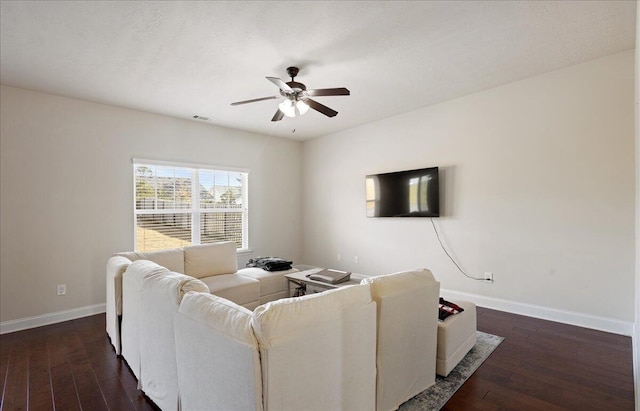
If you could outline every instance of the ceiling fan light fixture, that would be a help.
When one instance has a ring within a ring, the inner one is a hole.
[[[304,101],[300,100],[299,99],[296,103],[296,107],[300,115],[304,115],[309,109],[309,107]]]
[[[278,106],[280,110],[281,111],[288,117],[295,117],[295,107],[292,101],[288,99],[287,99],[282,102]]]

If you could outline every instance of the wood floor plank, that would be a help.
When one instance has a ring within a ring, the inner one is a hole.
[[[99,386],[97,379],[93,370],[89,362],[76,362],[70,365],[79,400],[82,409],[97,410],[107,410],[108,408],[105,400]]]
[[[29,408],[33,410],[49,410],[53,409],[53,403],[52,399],[50,371],[47,346],[45,341],[40,341],[29,346],[29,380],[28,384]]]
[[[629,398],[621,398],[612,394],[589,392],[591,393],[578,392],[571,390],[565,390],[562,397],[563,402],[573,404],[576,409],[585,410],[601,411],[602,410],[634,410],[634,401],[633,397]]]
[[[110,379],[100,382],[100,387],[106,400],[109,409],[123,411],[135,411],[135,407],[129,398],[125,389],[118,378],[115,377]]]
[[[7,377],[7,381],[3,395],[3,410],[28,410],[28,373],[29,369],[28,350],[24,347],[20,348],[16,347],[11,353],[8,363]]]
[[[113,361],[113,354],[107,353],[99,343],[94,339],[92,338],[84,341],[83,346],[87,356],[87,358],[91,363],[94,372],[98,381],[99,382],[111,379],[117,377],[118,372],[117,368],[118,368],[117,362]],[[100,340],[104,340],[103,336]]]
[[[80,404],[71,369],[68,363],[64,362],[51,368],[51,380],[54,404],[56,410],[67,410],[71,411],[80,410]]]
[[[4,409],[2,406],[4,402],[4,394],[6,386],[8,379],[7,372],[8,374],[8,366],[10,354],[9,344],[0,344],[0,410]]]
[[[532,376],[537,376],[544,375],[546,380],[564,389],[586,394],[596,393],[600,395],[606,395],[613,394],[619,397],[629,396],[634,388],[631,386],[624,387],[610,381],[601,379],[599,372],[580,373],[566,367],[549,368],[530,362],[523,362],[520,366],[518,372],[525,375]]]
[[[138,381],[137,380],[129,368],[125,361],[120,359],[118,362],[120,366],[120,372],[119,374],[121,383],[123,386],[130,400],[133,402],[143,399],[143,395],[142,391],[137,388]]]

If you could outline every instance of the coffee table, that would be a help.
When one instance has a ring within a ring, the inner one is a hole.
[[[309,278],[306,276],[323,270],[323,268],[314,267],[293,273],[284,275],[288,282],[288,287],[289,297],[292,297],[300,295],[316,293],[345,286],[359,284],[364,276],[356,274],[351,274],[350,280],[344,282],[333,284],[315,280]],[[304,294],[298,294],[300,289],[304,289]]]

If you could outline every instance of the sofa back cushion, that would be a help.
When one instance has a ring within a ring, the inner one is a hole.
[[[125,257],[132,261],[141,260],[148,260],[166,268],[170,271],[185,274],[184,255],[183,250],[179,248],[172,249],[149,252],[123,252],[117,253],[114,255]]]
[[[140,304],[143,282],[146,277],[157,275],[166,275],[170,273],[168,269],[148,260],[137,260],[129,265],[122,279],[122,298],[123,312],[127,313],[122,316],[121,325],[121,335],[122,349],[121,353],[127,362],[137,379],[140,379],[140,311],[142,307]]]
[[[237,263],[236,244],[233,242],[219,242],[217,243],[184,247],[184,262],[185,274],[189,275],[196,278],[200,278],[223,274],[232,274],[237,272]]]
[[[177,363],[181,405],[183,410],[233,410],[262,411],[262,383],[260,357],[257,342],[251,326],[252,312],[247,309],[221,297],[204,293],[189,293],[184,296],[174,322],[175,330]]]
[[[361,286],[355,287],[345,287],[320,293],[306,295],[302,297],[282,299],[270,302],[257,307],[254,311],[253,327],[261,345],[267,346],[281,338],[303,331],[320,323],[340,318],[343,312],[351,307],[366,305],[372,301],[368,284],[366,287]]]
[[[257,342],[251,326],[251,322],[253,315],[252,311],[229,300],[212,294],[192,292],[185,295],[180,306],[179,311],[182,315],[202,324],[234,340],[257,348]],[[200,344],[196,340],[193,344]]]
[[[375,409],[376,355],[376,304],[372,302],[368,285],[358,285],[295,298],[277,300],[257,307],[254,311],[253,328],[260,347],[263,381],[263,397],[266,410],[315,410],[354,411]]]
[[[435,279],[431,271],[427,269],[413,270],[378,276],[364,278],[361,283],[371,285],[371,292],[374,299],[379,299],[386,296],[409,292],[411,289],[428,284],[435,285],[440,285]]]

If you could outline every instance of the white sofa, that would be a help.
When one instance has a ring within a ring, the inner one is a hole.
[[[238,270],[236,248],[232,241],[150,252],[122,252],[114,254],[107,263],[106,278],[106,329],[117,354],[121,354],[121,325],[123,311],[122,296],[123,277],[132,261],[143,260],[151,261],[173,272],[184,274],[197,278],[206,284],[210,292],[253,310],[257,305],[288,296],[287,283],[284,275],[298,270],[294,269],[285,271],[269,272],[256,268],[246,268]]]
[[[182,410],[247,410],[284,411],[291,410],[344,411],[375,410],[376,309],[368,285],[364,284],[291,299],[283,299],[262,305],[252,312],[227,300],[208,294],[190,293],[185,296],[175,319],[177,361]]]
[[[416,270],[363,279],[360,285],[294,298],[275,301],[258,307],[252,312],[227,300],[204,294],[187,293],[175,318],[177,360],[182,410],[218,409],[223,410],[370,410],[387,411],[397,409],[402,403],[435,383],[439,285],[429,270]],[[375,305],[375,323],[371,329],[369,313]]]
[[[396,409],[404,401],[433,384],[436,358],[438,283],[427,269],[364,279],[360,284],[296,298],[282,299],[258,306],[253,311],[229,300],[210,293],[205,283],[193,277],[172,272],[150,261],[137,261],[128,265],[124,278],[123,355],[137,343],[139,387],[164,411],[185,410],[371,410],[386,411]],[[138,298],[138,307],[129,304],[129,297]],[[129,333],[129,326],[139,330],[139,334]]]

